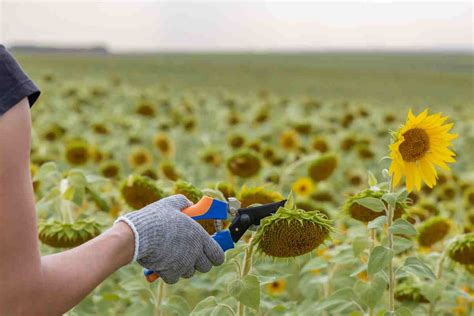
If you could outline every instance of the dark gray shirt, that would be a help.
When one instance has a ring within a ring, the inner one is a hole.
[[[0,45],[0,116],[7,112],[11,108],[22,100],[23,98],[28,97],[30,106],[32,106],[40,95],[40,91],[30,78],[27,76],[13,57],[5,48],[3,45]]]

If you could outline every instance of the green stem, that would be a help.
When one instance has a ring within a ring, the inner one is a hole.
[[[435,272],[436,280],[439,280],[442,276],[442,270],[443,264],[447,254],[447,246],[445,249],[438,260],[438,261],[435,268]],[[436,306],[437,300],[435,301],[430,303],[430,306],[428,314],[429,316],[433,316]]]
[[[157,281],[159,282],[157,289],[156,298],[156,303],[155,316],[162,316],[161,305],[162,302],[165,294],[165,282],[162,280]]]
[[[243,278],[249,274],[251,270],[252,266],[252,261],[254,250],[253,239],[254,237],[253,234],[249,242],[249,245],[245,251],[245,254],[243,260],[240,277]],[[238,305],[237,314],[240,316],[244,316],[244,313],[245,307],[239,300]]]
[[[370,248],[370,252],[372,252],[375,247],[376,241],[376,230],[374,229],[370,229],[370,238],[372,242],[372,244]],[[369,316],[373,316],[374,314],[374,309],[371,307],[369,307],[368,310],[368,314]]]
[[[395,290],[396,282],[394,275],[393,262],[393,257],[389,262],[388,267],[389,289],[389,312],[394,315],[395,309],[395,303],[394,294]],[[390,205],[388,205],[387,224],[388,228],[390,228],[393,222],[394,208]],[[394,244],[393,239],[393,235],[389,229],[388,232],[388,245],[393,254]],[[388,188],[389,193],[393,193],[393,178],[394,177],[390,176],[389,181],[389,190]]]

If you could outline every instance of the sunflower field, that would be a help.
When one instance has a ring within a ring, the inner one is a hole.
[[[190,54],[77,56],[59,55],[16,55],[22,65],[42,89],[42,96],[32,110],[33,128],[31,163],[42,253],[49,254],[79,245],[107,230],[118,216],[172,194],[182,193],[195,203],[204,195],[224,200],[235,196],[244,207],[288,199],[287,204],[243,237],[234,249],[227,251],[224,265],[172,285],[146,282],[139,264],[128,265],[115,273],[67,315],[453,315],[474,315],[474,111],[472,55],[428,54],[326,54]],[[214,223],[205,221],[199,223],[211,234],[215,232]]]

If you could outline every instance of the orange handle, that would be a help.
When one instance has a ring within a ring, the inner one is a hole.
[[[201,216],[207,213],[213,202],[213,198],[212,198],[208,196],[203,196],[200,201],[199,201],[195,204],[183,210],[182,213],[183,213],[193,218],[194,217]]]

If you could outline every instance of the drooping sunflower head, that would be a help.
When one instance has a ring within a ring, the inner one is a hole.
[[[43,137],[46,141],[50,141],[52,142],[57,140],[63,136],[65,134],[66,130],[61,126],[57,124],[53,124],[47,128],[43,133],[42,135]]]
[[[158,180],[159,177],[158,176],[157,172],[154,168],[146,166],[142,168],[138,168],[137,173],[141,175],[149,178],[153,180]]]
[[[260,171],[261,167],[261,160],[259,156],[253,152],[248,150],[244,150],[236,153],[229,157],[227,161],[227,169],[234,175],[244,178],[249,178],[255,175]]]
[[[222,193],[227,200],[230,197],[234,197],[236,196],[236,192],[234,187],[232,184],[225,182],[219,182],[215,185],[215,189],[216,189]]]
[[[146,167],[151,165],[152,163],[152,156],[150,152],[146,148],[142,147],[135,147],[129,155],[128,160],[130,167],[135,168]]]
[[[149,204],[159,200],[165,196],[164,192],[155,185],[153,181],[149,178],[144,176],[135,175],[131,175],[122,183],[120,191],[123,198],[127,204],[131,207],[135,209],[140,209]]]
[[[291,129],[291,130],[284,131],[280,136],[280,144],[283,149],[288,151],[295,150],[298,148],[300,142],[298,134],[295,130]]]
[[[295,194],[299,196],[306,197],[310,195],[314,190],[314,185],[310,177],[301,177],[294,182],[292,186],[292,191],[296,193]]]
[[[447,182],[442,185],[438,187],[436,191],[437,195],[438,201],[451,201],[455,199],[458,193],[458,188],[454,183],[450,182]]]
[[[470,207],[474,207],[474,187],[471,186],[466,189],[464,193],[464,201],[467,208]]]
[[[229,136],[227,140],[229,145],[233,148],[235,149],[240,148],[245,144],[246,140],[244,136],[240,134],[233,134]]]
[[[222,157],[220,151],[216,149],[212,148],[207,148],[207,149],[203,151],[200,155],[201,160],[206,164],[214,167],[218,167],[221,165],[222,161]]]
[[[250,206],[254,204],[265,204],[269,203],[276,202],[283,200],[283,196],[279,193],[271,190],[264,186],[251,187],[243,186],[237,195],[237,199],[241,202],[241,207],[246,207]]]
[[[390,157],[391,159],[390,172],[393,176],[393,185],[396,186],[401,180],[404,175],[406,179],[406,189],[410,192],[415,188],[419,191],[421,187],[422,180],[430,189],[436,184],[437,178],[436,166],[445,170],[449,170],[447,163],[455,163],[455,154],[450,150],[451,142],[458,135],[449,133],[454,123],[444,124],[448,117],[442,117],[441,113],[428,116],[428,109],[415,117],[410,109],[408,114],[408,118],[405,124],[393,136],[393,142],[390,146]]]
[[[100,135],[105,135],[109,134],[109,129],[105,123],[101,122],[97,122],[97,123],[92,124],[92,126],[91,126],[94,133]]]
[[[325,180],[331,176],[337,167],[338,163],[337,157],[333,154],[327,153],[317,158],[311,162],[308,168],[308,174],[314,182],[319,182]]]
[[[163,175],[169,180],[173,181],[177,181],[180,177],[180,174],[176,167],[172,162],[167,160],[160,163],[160,170]]]
[[[57,248],[69,248],[78,246],[96,237],[101,233],[102,225],[97,222],[93,219],[80,219],[72,223],[66,223],[56,220],[49,220],[45,222],[40,222],[38,225],[39,239],[45,244]]]
[[[465,234],[460,236],[454,241],[450,244],[448,251],[448,256],[454,261],[463,265],[474,265],[474,233]]]
[[[155,146],[160,152],[162,154],[167,157],[172,155],[174,152],[174,145],[173,143],[167,134],[163,133],[158,133],[153,139],[153,143]]]
[[[121,164],[116,161],[106,161],[101,164],[100,168],[100,172],[104,177],[109,178],[116,178],[120,173],[120,169],[121,169],[120,165]]]
[[[363,205],[360,201],[366,198],[373,198],[380,199],[387,192],[383,190],[374,191],[370,189],[366,189],[351,197],[347,199],[343,207],[344,212],[354,219],[363,222],[367,222],[371,221],[380,216],[385,215],[385,212],[376,212]],[[400,218],[404,213],[407,207],[405,203],[397,202],[394,213],[394,219]]]
[[[278,211],[272,216],[267,217],[262,220],[253,242],[258,245],[258,250],[263,253],[271,257],[278,258],[286,258],[300,256],[312,251],[322,244],[329,236],[331,231],[333,231],[332,222],[326,218],[326,216],[315,210],[310,212],[298,209],[295,204],[290,206],[288,202],[284,207],[280,207]]]
[[[78,166],[83,165],[87,163],[91,157],[91,152],[89,144],[83,140],[78,139],[69,142],[66,144],[66,148],[65,153],[66,159],[71,165]]]
[[[422,246],[427,247],[431,246],[437,242],[443,240],[448,234],[451,228],[451,224],[449,220],[445,218],[441,217],[432,217],[426,221],[420,224],[420,225],[417,229],[419,233],[418,238],[418,243]]]
[[[407,221],[408,221],[412,224],[425,221],[428,218],[430,214],[427,210],[419,206],[413,206],[408,209],[406,216]]]
[[[146,117],[154,117],[155,115],[155,107],[152,103],[145,101],[143,101],[137,105],[135,112],[140,115]]]
[[[329,149],[329,145],[325,138],[324,138],[320,136],[315,136],[312,140],[311,147],[315,150],[322,153],[326,153]]]
[[[182,194],[192,202],[195,203],[199,201],[202,197],[203,193],[193,185],[190,183],[183,180],[180,180],[176,181],[173,187],[173,193],[176,194]]]
[[[398,284],[395,290],[395,299],[400,302],[408,302],[425,303],[429,303],[428,299],[422,295],[421,291],[421,287],[413,282],[409,281],[403,281]]]

